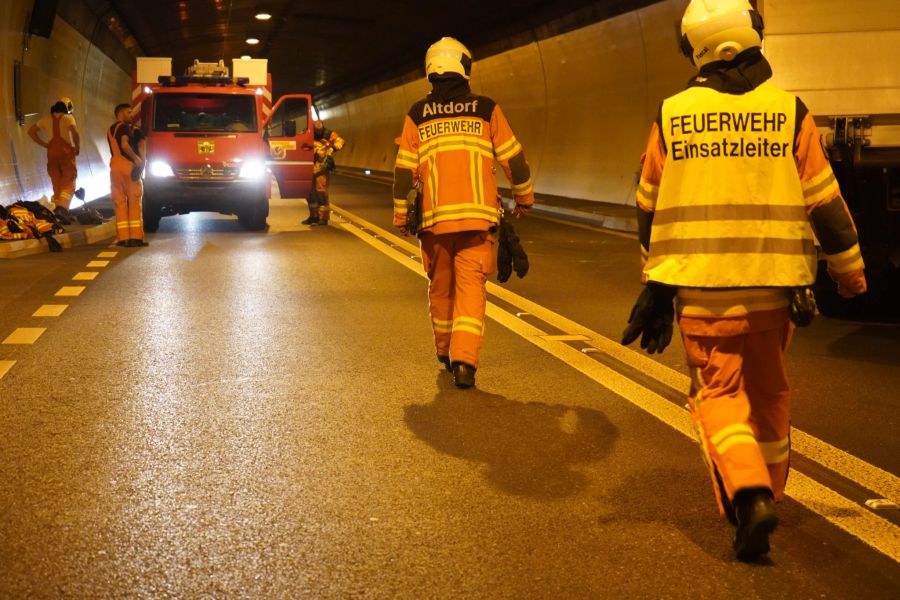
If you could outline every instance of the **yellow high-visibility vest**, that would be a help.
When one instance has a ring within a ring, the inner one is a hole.
[[[767,82],[742,95],[728,95],[705,87],[692,87],[664,101],[661,116],[661,132],[667,152],[652,225],[648,259],[644,271],[651,281],[686,287],[713,288],[754,287],[789,287],[812,284],[816,277],[816,250],[793,153],[796,115],[796,97]]]

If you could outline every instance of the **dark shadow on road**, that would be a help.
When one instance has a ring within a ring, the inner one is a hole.
[[[577,470],[577,466],[600,460],[609,453],[618,435],[617,431],[604,414],[596,410],[532,402],[521,403],[479,389],[459,390],[453,385],[451,376],[444,371],[437,378],[438,393],[429,405],[410,405],[405,408],[405,423],[418,437],[442,453],[486,465],[486,477],[492,485],[509,494],[548,499],[571,496],[585,489],[588,483],[587,477]]]
[[[602,517],[601,521],[617,521],[666,524],[674,527],[703,552],[716,560],[727,563],[737,562],[731,545],[735,530],[718,511],[709,479],[698,459],[697,470],[682,470],[663,467],[629,476],[623,483],[609,491],[606,503],[614,509]],[[756,566],[773,566],[772,562],[767,555],[752,564]],[[637,497],[642,501],[623,504],[620,498]]]

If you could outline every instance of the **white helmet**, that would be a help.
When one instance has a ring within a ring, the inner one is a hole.
[[[429,47],[426,53],[425,64],[426,75],[452,73],[458,73],[466,79],[470,78],[472,63],[472,53],[461,43],[452,37],[442,37],[441,39]]]
[[[747,0],[691,0],[682,18],[681,27],[682,36],[681,45],[682,52],[698,67],[714,61],[731,61],[742,51],[752,47],[761,47],[763,34],[763,19]]]

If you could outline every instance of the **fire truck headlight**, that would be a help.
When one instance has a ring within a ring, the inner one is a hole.
[[[259,180],[263,178],[266,172],[265,166],[261,161],[255,160],[251,160],[244,162],[240,169],[239,176],[242,179]]]
[[[150,162],[149,170],[149,174],[154,177],[174,177],[174,172],[170,165],[162,161],[156,161]]]

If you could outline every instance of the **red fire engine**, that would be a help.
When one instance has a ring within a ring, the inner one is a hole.
[[[155,232],[163,216],[205,211],[236,215],[241,224],[252,230],[265,229],[271,194],[271,175],[275,176],[282,197],[307,197],[312,181],[313,155],[312,101],[309,94],[285,94],[272,107],[271,80],[266,59],[234,59],[232,77],[223,61],[211,63],[194,62],[184,76],[171,76],[171,58],[138,58],[132,97],[133,112],[147,137],[147,166],[144,183],[143,216],[145,231]]]

